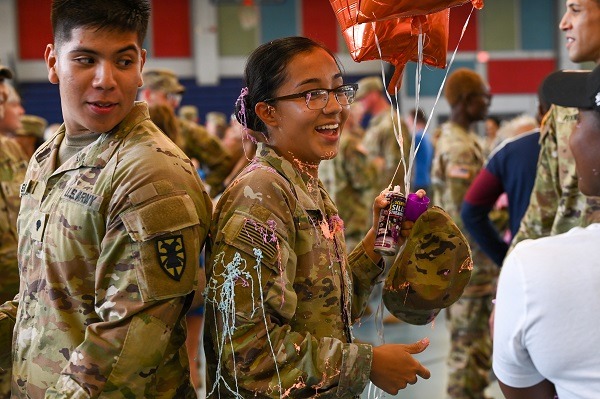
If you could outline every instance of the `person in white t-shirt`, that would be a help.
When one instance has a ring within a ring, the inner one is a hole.
[[[506,399],[528,398],[597,399],[600,395],[600,339],[597,316],[600,310],[600,218],[585,228],[577,227],[564,234],[520,242],[506,259],[500,276],[497,293],[493,350],[493,368]],[[569,144],[575,159],[580,191],[587,196],[600,196],[600,95],[600,66],[591,71],[562,71],[551,74],[543,83],[544,97],[553,104],[579,108],[578,124],[570,137]]]

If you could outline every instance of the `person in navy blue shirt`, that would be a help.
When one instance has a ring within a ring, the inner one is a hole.
[[[499,197],[506,191],[508,197],[509,223],[512,238],[518,230],[521,220],[528,206],[535,179],[540,148],[539,142],[540,134],[539,127],[506,140],[491,152],[485,167],[479,173],[469,188],[463,201],[461,216],[465,227],[488,256],[500,267],[508,250],[509,245],[502,237],[490,219],[489,214]],[[540,98],[537,117],[538,121],[542,119],[549,107]]]

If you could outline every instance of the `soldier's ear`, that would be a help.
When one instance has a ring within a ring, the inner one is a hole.
[[[261,119],[266,126],[271,127],[276,127],[279,125],[278,120],[276,116],[277,111],[274,107],[264,102],[260,102],[255,105],[255,112],[257,116]]]
[[[48,80],[53,84],[59,84],[59,78],[56,70],[57,58],[56,50],[54,44],[48,44],[45,50],[44,56],[48,71]]]

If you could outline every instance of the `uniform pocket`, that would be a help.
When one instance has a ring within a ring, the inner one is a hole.
[[[139,258],[141,267],[136,267],[136,273],[144,302],[155,300],[166,299],[189,294],[196,288],[200,252],[199,219],[192,199],[186,194],[177,193],[169,196],[161,196],[142,205],[124,213],[121,217],[125,227],[135,246],[134,256]]]

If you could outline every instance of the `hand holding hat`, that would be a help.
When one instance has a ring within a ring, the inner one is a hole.
[[[472,254],[467,240],[449,215],[441,208],[434,206],[424,212],[416,221],[407,240],[406,246],[403,251],[396,259],[385,282],[383,293],[383,300],[386,307],[394,316],[411,324],[422,325],[430,323],[442,309],[448,307],[459,299],[470,279],[472,267]]]

